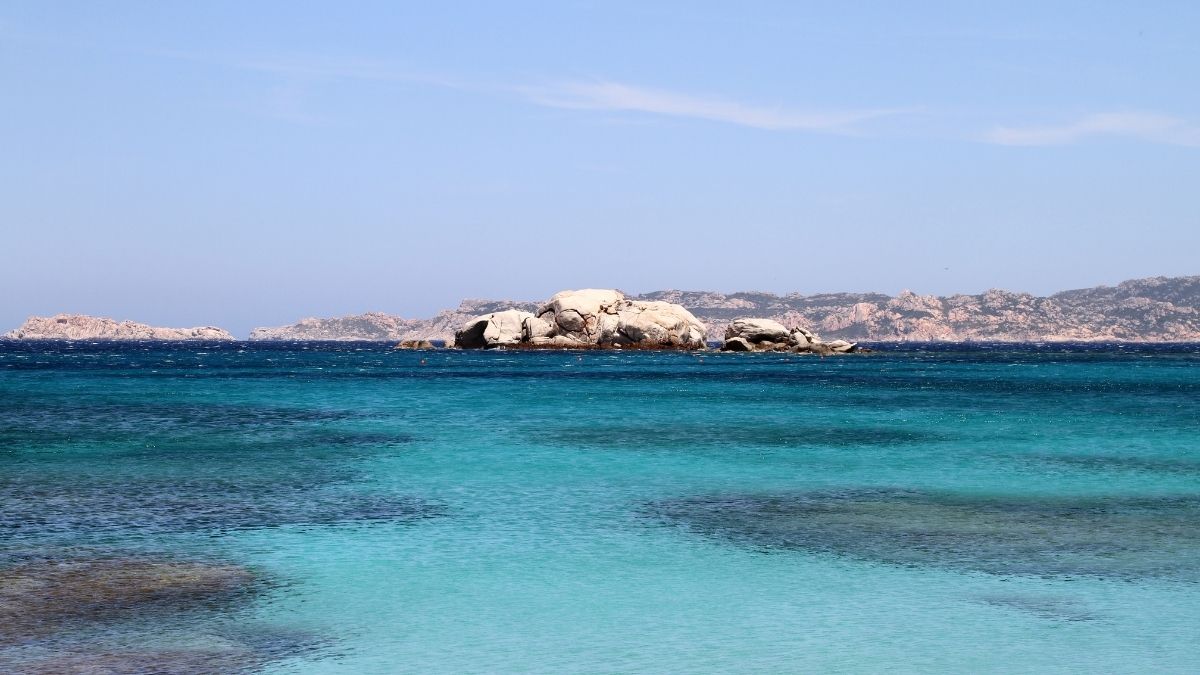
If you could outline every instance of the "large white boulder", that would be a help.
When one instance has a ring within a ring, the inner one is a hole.
[[[817,335],[811,331],[801,327],[794,327],[791,334],[792,341],[796,346],[801,347],[809,346],[820,341]]]
[[[733,338],[742,338],[753,344],[765,342],[786,343],[791,341],[791,332],[777,321],[763,318],[737,318],[726,329],[726,340]]]
[[[467,322],[455,335],[455,346],[462,348],[487,348],[514,345],[522,342],[525,320],[533,317],[532,313],[515,310],[505,310],[475,317]]]
[[[549,322],[532,315],[524,319],[522,327],[522,339],[526,341],[531,341],[543,338],[549,338],[553,336],[555,332],[555,326]]]
[[[581,342],[604,347],[610,346],[679,347],[704,348],[705,326],[682,306],[662,301],[629,301],[620,291],[604,289],[585,289],[576,291],[563,291],[554,296],[539,310],[538,317],[552,326],[553,336],[564,336]]]
[[[622,300],[617,307],[616,333],[608,342],[619,344],[629,343],[639,345],[665,345],[695,347],[704,347],[706,327],[687,310],[679,305],[661,301],[636,301]]]
[[[598,343],[605,329],[612,330],[615,326],[615,321],[607,321],[605,326],[601,326],[601,318],[611,313],[615,315],[615,305],[625,299],[624,295],[618,291],[605,289],[584,289],[572,291],[563,291],[556,294],[538,310],[537,317],[555,325],[554,334],[567,336],[586,342]]]
[[[823,344],[836,353],[848,353],[854,351],[857,343],[853,343],[841,339],[835,340]]]

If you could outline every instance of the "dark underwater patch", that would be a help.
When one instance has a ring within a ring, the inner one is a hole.
[[[967,572],[1048,577],[1082,576],[1115,579],[1155,577],[1200,581],[1200,497],[1126,499],[1016,498],[978,498],[938,493],[887,489],[868,489],[765,496],[759,495],[701,497],[659,502],[649,505],[649,514],[700,534],[762,550],[793,550],[841,556],[899,566],[947,568]]]
[[[234,647],[208,650],[194,649],[109,649],[99,647],[93,650],[64,651],[40,658],[11,659],[14,671],[30,675],[211,675],[215,673],[250,673],[266,665],[272,660],[251,650]]]
[[[797,424],[741,424],[726,420],[712,423],[664,424],[649,420],[645,425],[604,423],[598,426],[572,427],[555,431],[552,441],[568,446],[611,448],[688,448],[715,446],[736,450],[745,447],[841,447],[910,445],[943,441],[949,438],[945,433],[888,426],[848,426]]]
[[[235,565],[164,559],[112,557],[92,559],[40,560],[0,568],[0,638],[5,642],[18,642],[93,623],[135,616],[142,620],[160,613],[168,614],[200,606],[218,610],[256,590],[258,580],[252,571]]]
[[[79,481],[14,479],[0,476],[0,533],[12,544],[21,539],[31,542],[40,539],[72,536],[81,541],[117,536],[145,538],[172,532],[223,531],[296,525],[332,525],[373,521],[410,522],[444,515],[444,507],[420,499],[399,495],[358,492],[344,486],[322,487],[309,475],[270,475],[257,479],[245,476],[151,480],[131,478],[109,481],[83,477]]]
[[[1058,455],[1046,454],[1033,456],[1034,460],[1047,464],[1092,471],[1109,472],[1123,472],[1186,475],[1200,475],[1200,461],[1187,458],[1176,458],[1100,455]]]
[[[1082,603],[1071,598],[1056,596],[1008,593],[1010,594],[991,594],[980,596],[977,600],[986,605],[1001,608],[1015,610],[1049,620],[1073,622],[1097,620],[1099,617]]]
[[[86,557],[68,555],[64,557],[36,557],[0,568],[0,671],[28,673],[182,673],[247,672],[282,658],[313,653],[329,646],[329,640],[307,632],[262,625],[219,624],[274,585],[252,570],[231,563],[146,556],[115,555]],[[183,635],[211,646],[171,645],[171,636]]]
[[[201,404],[184,402],[108,401],[88,397],[76,401],[34,400],[6,402],[0,409],[0,448],[20,449],[20,445],[38,445],[57,442],[78,442],[85,439],[97,439],[145,443],[173,439],[182,435],[251,433],[266,430],[276,433],[298,434],[321,426],[370,419],[372,415],[352,410],[209,403]]]
[[[442,508],[407,495],[367,492],[355,487],[365,476],[361,461],[392,453],[414,441],[413,435],[362,421],[371,416],[351,410],[260,405],[83,401],[68,406],[56,402],[45,407],[28,401],[0,408],[0,448],[11,452],[0,455],[0,536],[0,554],[45,540],[73,536],[85,543],[115,536],[144,540],[162,533],[231,530],[298,525],[324,525],[385,520],[407,522],[442,514]]]

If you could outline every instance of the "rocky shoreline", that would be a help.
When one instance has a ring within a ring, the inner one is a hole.
[[[1200,342],[1200,276],[1138,279],[1107,286],[1061,292],[1045,297],[1001,290],[972,295],[935,296],[904,292],[894,296],[874,293],[840,293],[811,295],[746,292],[728,294],[702,291],[661,291],[635,296],[620,295],[629,304],[616,315],[653,312],[665,305],[679,307],[704,328],[703,343],[723,343],[734,321],[752,317],[825,335],[831,344],[837,341],[852,342]],[[544,304],[525,301],[465,300],[457,308],[445,310],[428,319],[408,319],[380,312],[332,318],[308,318],[287,326],[254,328],[248,340],[307,341],[452,342],[467,323],[483,316],[516,310],[520,321],[543,314]],[[2,337],[15,340],[235,340],[227,330],[209,326],[190,328],[162,328],[140,323],[79,315],[61,314],[51,317],[34,317]],[[534,337],[557,341],[559,347],[582,348],[592,340],[560,324],[555,335],[530,335],[527,346],[533,346]],[[628,336],[612,342],[628,349],[643,341]],[[787,348],[802,346],[800,341],[789,341]],[[511,348],[523,343],[509,339]]]

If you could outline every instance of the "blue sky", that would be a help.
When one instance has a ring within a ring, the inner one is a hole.
[[[0,224],[1,328],[18,325],[29,314],[84,312],[170,325],[218,324],[243,334],[253,326],[372,310],[424,317],[465,297],[543,298],[562,288],[597,286],[639,292],[666,288],[817,292],[843,290],[976,292],[995,286],[1041,293],[1144,276],[1200,274],[1200,3],[941,3],[646,3],[588,2],[504,3],[76,3],[0,3]]]

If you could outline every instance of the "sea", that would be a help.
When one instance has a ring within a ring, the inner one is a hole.
[[[585,351],[403,351],[372,343],[145,343],[1,342],[0,347],[0,672],[27,673],[1200,673],[1200,345],[1030,344],[878,344],[872,353],[827,358],[788,354]]]

